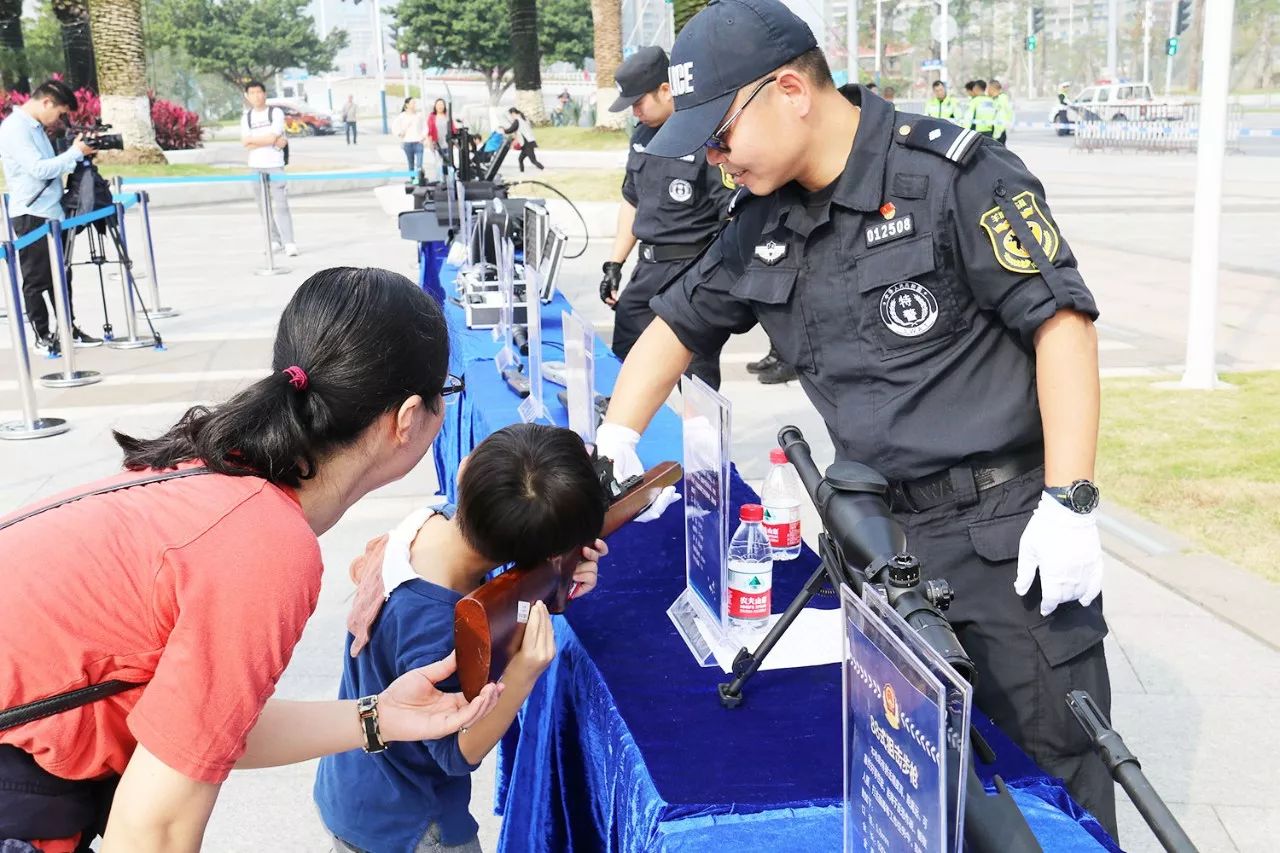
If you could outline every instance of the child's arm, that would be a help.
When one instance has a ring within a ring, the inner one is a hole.
[[[458,745],[463,758],[472,765],[479,764],[504,735],[539,678],[556,656],[555,640],[549,614],[544,603],[538,601],[531,609],[522,645],[508,666],[502,680],[505,688],[492,712],[469,728],[462,729],[458,736]]]

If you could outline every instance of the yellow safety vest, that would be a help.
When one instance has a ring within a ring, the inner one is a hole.
[[[979,132],[990,133],[994,131],[996,123],[996,106],[994,100],[986,95],[979,95],[971,99],[969,103],[966,123],[969,128]]]
[[[947,95],[944,99],[940,100],[931,97],[926,103],[926,115],[930,117],[951,120],[958,118],[959,110],[954,97]]]
[[[1011,129],[1014,122],[1014,114],[1010,97],[1006,92],[1001,92],[1001,94],[993,99],[996,108],[995,129],[995,135],[999,136]]]

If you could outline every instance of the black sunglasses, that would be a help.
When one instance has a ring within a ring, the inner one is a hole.
[[[444,385],[440,392],[440,396],[447,399],[449,396],[461,394],[465,389],[465,383],[464,378],[451,374],[447,374],[445,378]]]
[[[766,85],[776,81],[777,77],[773,76],[765,79],[758,84],[746,100],[704,143],[705,148],[718,151],[723,154],[727,154],[731,151],[723,137],[744,111]]]

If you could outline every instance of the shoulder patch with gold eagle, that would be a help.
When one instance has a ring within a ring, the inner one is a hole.
[[[996,205],[981,215],[979,223],[990,238],[995,258],[1000,265],[1011,272],[1023,274],[1034,274],[1040,271],[1037,265],[1023,245],[1001,207]],[[1061,240],[1054,224],[1039,206],[1037,198],[1031,190],[1025,190],[1013,196],[1010,201],[1014,209],[1019,213],[1046,256],[1050,261],[1054,260],[1060,248]]]

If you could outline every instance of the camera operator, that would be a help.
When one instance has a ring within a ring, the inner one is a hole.
[[[68,115],[78,109],[78,101],[73,91],[62,81],[48,80],[35,89],[30,99],[12,112],[0,125],[0,156],[10,196],[9,212],[15,234],[20,237],[37,229],[49,221],[63,220],[61,176],[72,172],[78,162],[97,153],[80,135],[62,154],[55,154],[50,138],[51,132],[61,132]],[[43,300],[46,292],[52,305],[54,280],[47,240],[39,240],[19,252],[26,311],[35,332],[37,347],[57,352],[59,343],[51,332],[50,314]],[[68,308],[72,315],[74,340],[81,343],[101,342],[74,326],[74,312],[69,299]],[[68,269],[68,298],[71,274]]]

